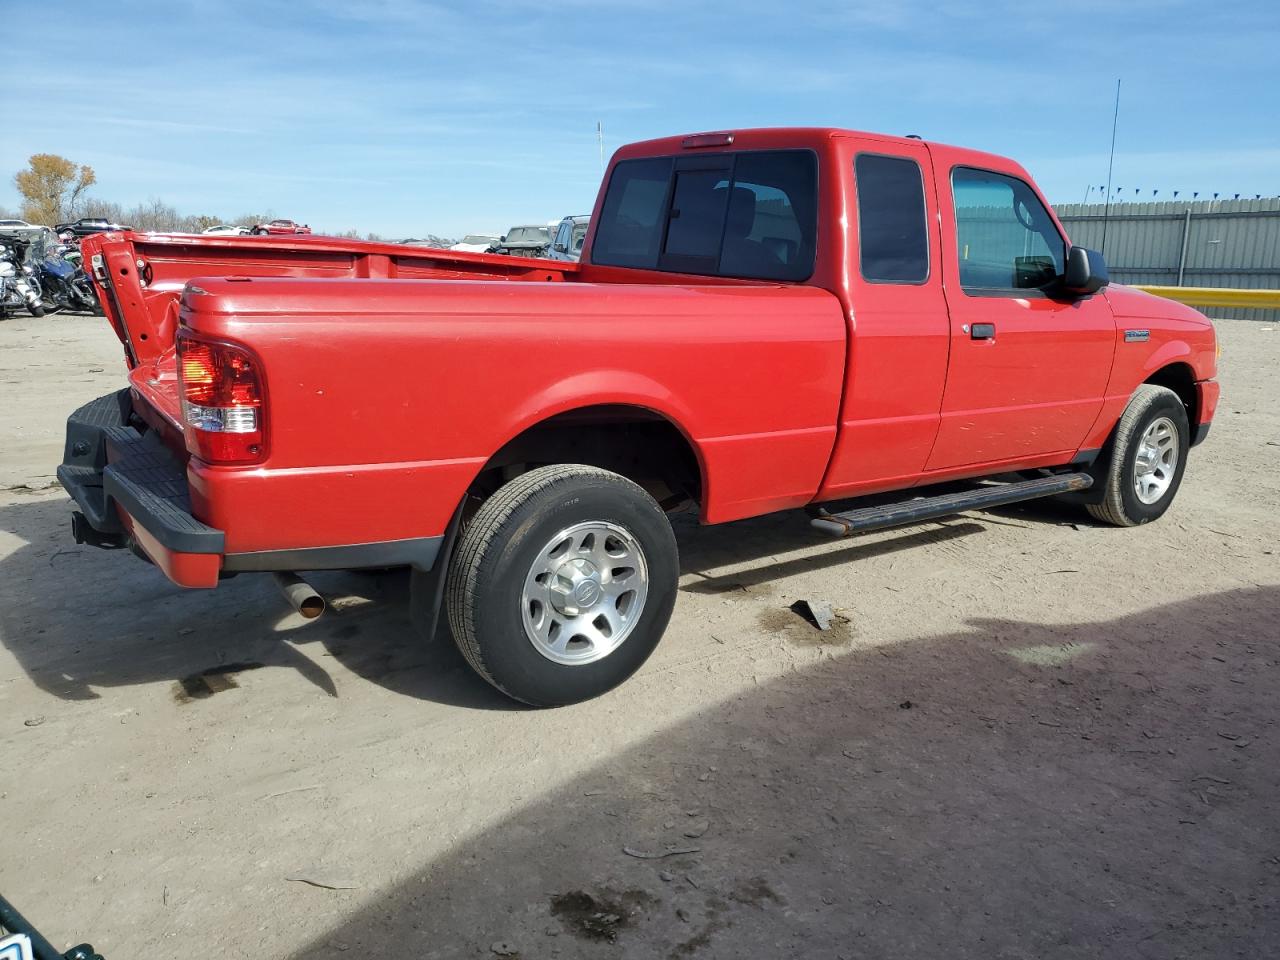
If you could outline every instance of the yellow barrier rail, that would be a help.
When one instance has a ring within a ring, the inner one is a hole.
[[[1280,308],[1280,290],[1266,289],[1212,288],[1144,285],[1134,285],[1138,289],[1192,306],[1207,307]]]

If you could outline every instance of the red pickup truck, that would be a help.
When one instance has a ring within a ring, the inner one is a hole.
[[[310,235],[312,231],[309,225],[301,225],[292,220],[284,219],[276,219],[268,222],[255,224],[250,231],[252,235]]]
[[[129,365],[128,386],[71,414],[60,478],[79,506],[72,525],[77,541],[134,548],[181,586],[210,587],[238,572],[411,566],[415,609],[428,630],[443,607],[459,647],[478,672],[508,695],[538,706],[597,696],[632,674],[653,651],[673,611],[679,568],[667,511],[693,500],[706,524],[805,507],[816,530],[837,536],[1042,496],[1072,497],[1103,522],[1129,526],[1159,518],[1175,496],[1191,447],[1206,436],[1217,402],[1215,330],[1196,310],[1111,284],[1099,254],[1074,246],[1026,172],[1009,159],[926,141],[833,129],[763,129],[683,136],[628,145],[611,158],[579,264],[348,241],[109,234],[85,240],[85,254]],[[833,502],[891,491],[894,502],[829,509]]]

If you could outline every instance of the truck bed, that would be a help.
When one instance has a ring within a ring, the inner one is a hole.
[[[175,237],[124,233],[94,238],[85,245],[112,324],[126,347],[129,384],[117,418],[104,428],[96,409],[76,411],[62,471],[95,530],[111,527],[111,501],[121,510],[120,527],[179,584],[211,587],[221,571],[361,566],[376,553],[380,565],[428,565],[458,502],[492,455],[525,431],[587,405],[629,410],[632,421],[674,423],[697,452],[704,520],[716,522],[804,504],[815,495],[834,441],[845,351],[846,323],[838,299],[816,287],[662,275],[596,276],[576,264],[330,239]],[[263,462],[237,469],[191,458],[184,433],[175,339],[179,325],[209,340],[249,345],[265,372],[269,441]],[[785,385],[788,402],[759,409],[747,401],[765,384]],[[154,482],[127,508],[135,460]],[[200,526],[168,523],[173,506]],[[517,291],[511,281],[538,281]]]
[[[352,279],[356,278],[482,280],[557,282],[572,278],[579,271],[579,264],[318,236],[236,237],[125,232],[94,235],[83,242],[84,260],[91,268],[106,316],[124,346],[130,369],[151,363],[171,351],[176,330],[178,297],[189,280],[202,277],[291,277],[317,279]]]

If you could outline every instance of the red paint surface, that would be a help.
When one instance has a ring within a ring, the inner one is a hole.
[[[1211,419],[1217,398],[1215,344],[1211,325],[1192,309],[1117,286],[1086,300],[970,297],[959,288],[949,171],[958,164],[986,168],[1032,181],[1016,163],[991,155],[908,139],[826,129],[734,131],[730,151],[802,147],[816,152],[820,168],[818,253],[813,276],[803,284],[756,283],[591,265],[589,234],[581,265],[324,238],[163,237],[114,233],[85,240],[86,259],[99,252],[113,283],[107,318],[132,351],[134,405],[176,451],[183,449],[171,344],[179,322],[203,334],[247,345],[260,357],[267,384],[268,460],[252,467],[213,467],[191,457],[187,467],[195,516],[225,531],[228,552],[352,544],[441,534],[465,490],[495,451],[521,431],[559,413],[600,404],[634,405],[669,419],[693,445],[704,476],[703,520],[719,522],[846,496],[993,472],[1065,464],[1080,450],[1101,447],[1136,386],[1171,364],[1185,364],[1198,383],[1198,417]],[[927,283],[912,286],[868,283],[860,279],[853,162],[859,151],[911,157],[925,172],[931,270]],[[682,153],[683,136],[623,147],[613,159]],[[181,583],[209,579],[209,570],[183,557],[160,565]],[[976,322],[996,324],[995,341],[973,341],[963,327]],[[1149,342],[1125,342],[1124,330],[1149,330]]]
[[[191,588],[211,588],[217,586],[223,558],[216,554],[198,554],[175,552],[165,547],[148,531],[131,516],[117,505],[117,514],[137,545],[171,581],[180,586]]]

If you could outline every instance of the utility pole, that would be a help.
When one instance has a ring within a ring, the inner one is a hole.
[[[603,140],[602,122],[598,120],[597,123],[597,136],[598,140],[600,164],[603,172],[605,164],[605,160]]]

